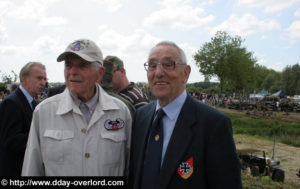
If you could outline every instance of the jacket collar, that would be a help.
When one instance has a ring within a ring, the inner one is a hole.
[[[62,92],[64,93],[58,94],[62,96],[61,99],[62,103],[59,103],[56,114],[61,115],[65,114],[71,111],[72,111],[75,113],[81,114],[81,112],[78,105],[76,105],[76,104],[72,98],[70,91],[67,89]],[[99,84],[96,84],[97,89],[98,87],[99,95],[99,101],[96,107],[95,111],[101,112],[107,110],[119,109],[118,105],[112,100],[111,99],[110,95],[107,94],[102,88]]]

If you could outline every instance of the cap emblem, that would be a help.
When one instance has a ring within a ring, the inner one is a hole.
[[[76,43],[71,49],[74,51],[79,51],[84,49],[84,48],[80,43]]]

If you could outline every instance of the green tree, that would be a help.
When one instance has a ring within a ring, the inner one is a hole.
[[[8,84],[9,84],[13,83],[17,81],[18,76],[13,70],[11,71],[12,75],[4,73],[3,71],[2,73],[0,69],[1,78],[3,83]]]
[[[289,95],[291,95],[300,94],[300,66],[298,63],[292,66],[286,66],[282,73],[282,79],[281,81],[283,86],[283,90]]]
[[[253,70],[256,60],[252,56],[252,52],[247,52],[246,48],[242,47],[241,48],[242,40],[240,36],[233,37],[229,36],[226,32],[218,31],[214,37],[208,42],[204,43],[194,56],[195,61],[200,71],[206,78],[217,77],[220,82],[220,91],[223,92],[224,86],[231,87],[235,89],[240,90],[246,87],[251,80],[251,75],[253,75]]]
[[[254,69],[253,74],[254,72],[252,79],[253,81],[252,86],[252,90],[259,90],[263,89],[262,86],[262,84],[267,76],[270,72],[270,70],[264,66],[257,64],[254,67]]]
[[[269,70],[269,72],[265,78],[261,85],[261,88],[266,90],[270,92],[271,93],[273,93],[277,91],[281,88],[281,73],[279,72],[277,72],[273,70]]]

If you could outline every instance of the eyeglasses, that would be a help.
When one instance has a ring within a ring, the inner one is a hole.
[[[175,69],[175,67],[177,64],[181,65],[185,65],[184,63],[180,63],[170,60],[165,60],[161,62],[150,61],[145,63],[144,64],[145,70],[148,71],[155,71],[158,65],[161,65],[163,69],[163,70],[167,71],[171,71]]]

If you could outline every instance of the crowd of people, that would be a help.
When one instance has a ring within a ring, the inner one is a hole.
[[[39,62],[29,62],[22,69],[20,73],[20,86],[0,103],[0,176],[126,176],[128,180],[128,187],[134,189],[175,188],[241,188],[241,169],[233,138],[231,121],[226,115],[211,107],[194,99],[186,90],[186,86],[191,70],[183,50],[173,42],[163,41],[155,45],[150,51],[147,61],[144,65],[151,93],[157,99],[149,102],[147,95],[132,82],[127,79],[124,63],[119,57],[110,55],[104,58],[102,52],[95,42],[87,39],[80,39],[69,44],[64,52],[57,57],[57,62],[64,62],[65,85],[47,89],[48,97],[37,105],[35,97],[41,94],[46,85],[47,77],[45,66]],[[223,161],[218,161],[221,156]]]

